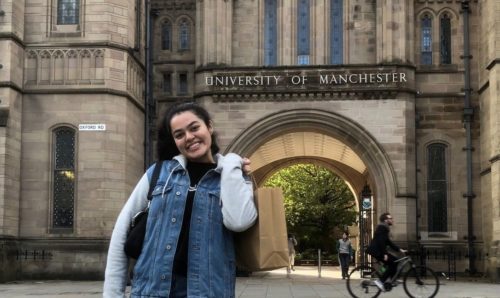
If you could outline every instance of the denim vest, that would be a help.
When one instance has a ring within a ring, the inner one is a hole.
[[[220,173],[216,170],[210,170],[199,182],[194,199],[190,225],[188,252],[188,297],[198,297],[231,298],[235,296],[235,256],[232,232],[223,225],[220,196]],[[145,238],[142,252],[134,268],[131,297],[169,297],[171,286],[173,262],[181,229],[186,200],[190,183],[189,175],[180,163],[176,160],[164,162],[157,184],[152,193],[153,197],[149,212]],[[150,178],[152,173],[151,168],[147,173]]]

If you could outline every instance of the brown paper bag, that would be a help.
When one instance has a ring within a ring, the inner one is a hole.
[[[258,188],[254,193],[254,198],[258,213],[258,217],[255,225],[243,232],[235,234],[235,240],[236,260],[238,268],[250,271],[260,271],[271,270],[288,266],[288,250],[287,233],[283,198],[282,189],[277,188]]]

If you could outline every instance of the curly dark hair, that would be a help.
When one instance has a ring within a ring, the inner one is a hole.
[[[160,120],[158,128],[157,147],[157,155],[159,160],[169,160],[180,154],[180,152],[177,147],[171,131],[170,122],[174,116],[184,112],[189,111],[193,113],[202,120],[208,127],[212,127],[212,119],[207,110],[196,103],[192,102],[178,102],[168,108]],[[220,149],[217,143],[217,135],[213,131],[212,136],[211,152],[213,156],[218,153]]]
[[[384,213],[382,213],[379,218],[380,222],[384,222],[390,215],[390,213],[386,212]]]

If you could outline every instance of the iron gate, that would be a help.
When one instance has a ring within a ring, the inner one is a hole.
[[[359,263],[363,266],[368,265],[369,262],[368,255],[365,253],[367,248],[371,241],[372,235],[372,226],[373,208],[372,200],[371,191],[368,185],[365,185],[362,191],[361,196],[361,201],[359,215],[359,252],[360,250]]]

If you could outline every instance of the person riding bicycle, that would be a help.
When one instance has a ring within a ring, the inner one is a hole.
[[[385,291],[384,283],[387,279],[395,274],[397,270],[396,257],[388,253],[387,246],[389,246],[396,251],[399,251],[405,254],[406,250],[400,248],[390,240],[389,236],[390,228],[393,224],[393,218],[390,213],[385,212],[379,218],[380,222],[375,231],[374,236],[371,242],[366,251],[369,254],[375,258],[379,261],[384,263],[387,269],[383,274],[380,279],[375,281],[375,284],[380,290]]]

